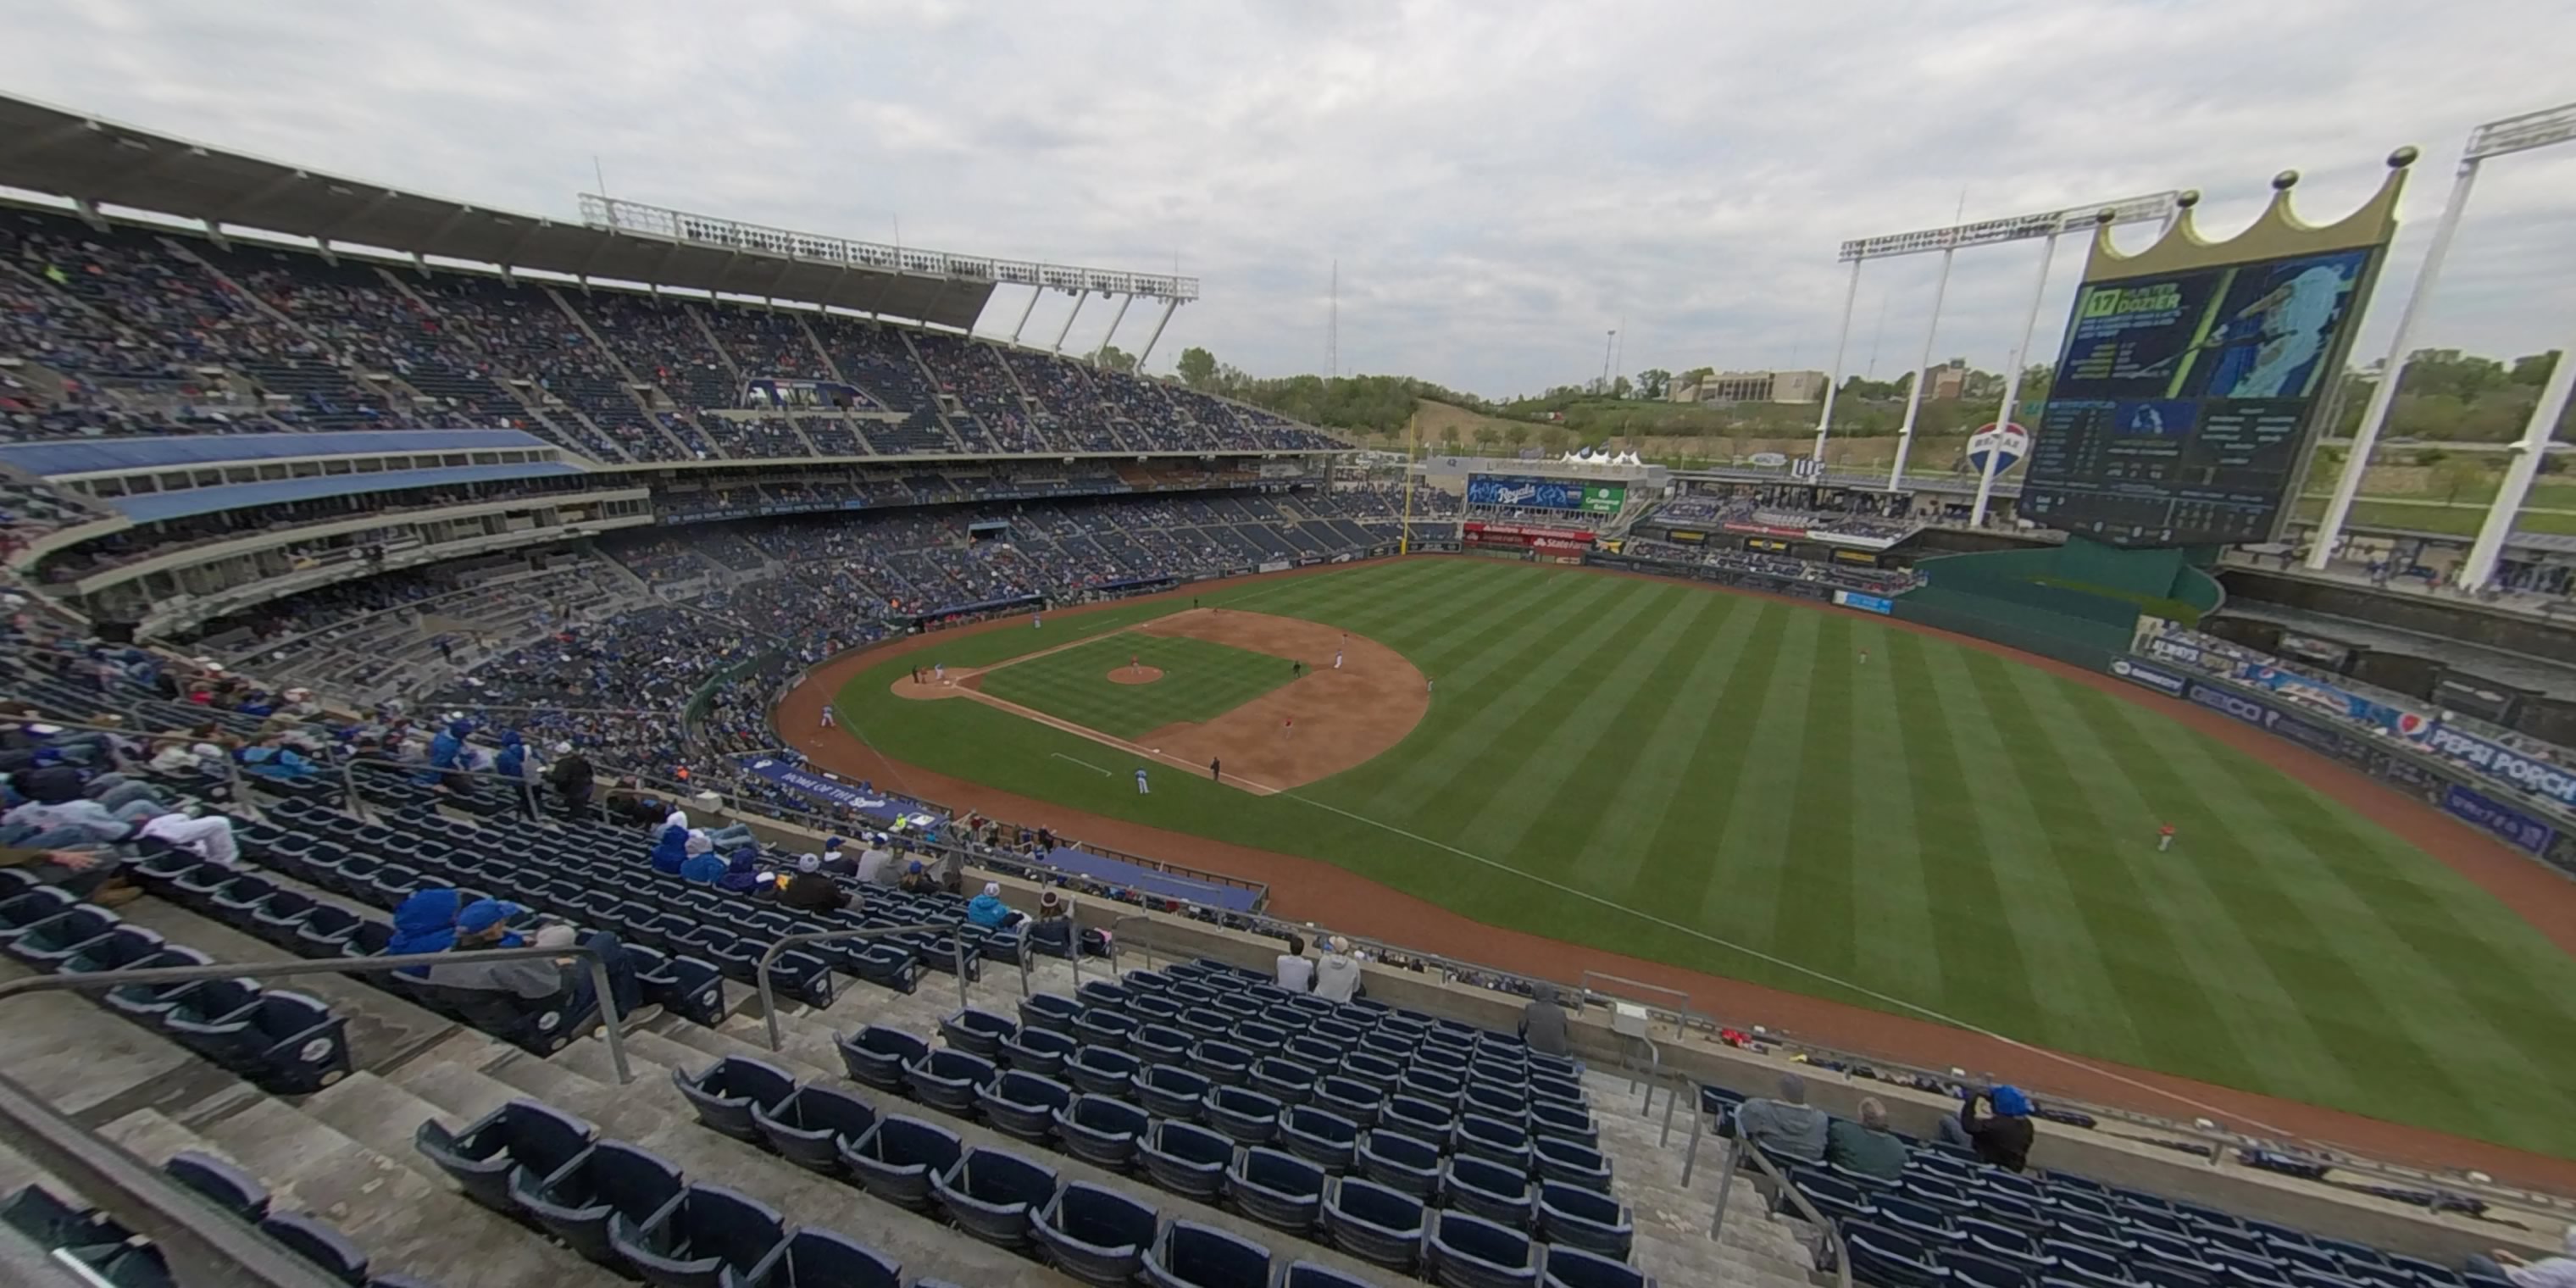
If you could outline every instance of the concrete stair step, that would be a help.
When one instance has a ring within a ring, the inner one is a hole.
[[[20,996],[10,1004],[6,1033],[6,1070],[11,1077],[66,1114],[92,1128],[146,1107],[177,1112],[210,1099],[259,1095],[255,1088],[166,1038],[130,1022],[79,994],[56,992]]]
[[[463,1125],[474,1122],[515,1100],[531,1098],[523,1091],[504,1082],[477,1068],[441,1061],[410,1065],[397,1078],[404,1088],[440,1109],[442,1119]]]
[[[773,1053],[765,1045],[765,1032],[756,1020],[750,1024],[751,1036],[738,1036],[730,1026],[722,1030],[682,1023],[655,1032],[657,1050],[664,1045],[696,1051],[698,1055],[679,1067],[702,1069],[708,1061],[730,1055],[743,1055],[782,1067],[801,1082],[839,1078],[837,1055],[831,1065],[816,1064],[804,1048],[792,1047]]]
[[[631,1087],[619,1087],[608,1071],[604,1053],[575,1055],[585,1044],[576,1044],[555,1061],[540,1059],[524,1052],[511,1051],[480,1068],[483,1073],[527,1095],[588,1120],[605,1136],[632,1141],[657,1133],[671,1122],[670,1113]],[[633,1066],[640,1082],[656,1076],[667,1080],[667,1072],[657,1075],[640,1064]],[[594,1078],[582,1068],[593,1063],[600,1075]]]

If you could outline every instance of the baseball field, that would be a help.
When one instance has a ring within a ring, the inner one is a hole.
[[[1375,564],[1170,597],[920,643],[899,658],[861,658],[834,698],[842,730],[900,764],[1114,820],[1323,861],[1487,924],[1866,1008],[1978,1030],[2049,1049],[2558,1156],[2576,1155],[2576,963],[2526,918],[2441,859],[2262,757],[2180,720],[2152,695],[2117,694],[2009,657],[1856,613],[1580,570],[1446,557]]]

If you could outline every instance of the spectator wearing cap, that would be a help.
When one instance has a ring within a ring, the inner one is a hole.
[[[856,860],[845,851],[846,839],[838,835],[828,838],[819,857],[822,869],[827,874],[839,877],[855,877],[858,872]]]
[[[578,1012],[595,1000],[594,987],[585,964],[578,955],[552,958],[446,963],[431,966],[428,983],[504,1001],[523,1014],[563,1008]],[[599,930],[582,943],[603,961],[623,1028],[632,1028],[659,1016],[661,1007],[644,1007],[633,965],[612,933]],[[509,946],[508,919],[524,910],[515,905],[485,898],[464,906],[457,919],[453,950],[469,951]],[[577,939],[571,927],[556,923],[537,931],[535,946],[571,948]]]
[[[725,860],[715,854],[712,839],[702,830],[693,830],[688,834],[684,844],[685,857],[679,873],[684,879],[693,883],[714,885],[725,875],[728,866]]]
[[[1022,915],[1008,908],[1001,899],[1001,888],[997,882],[988,882],[983,888],[982,892],[969,902],[966,915],[971,923],[989,929],[1002,929],[1021,919]]]
[[[1324,950],[1315,966],[1314,992],[1316,996],[1333,1002],[1349,1002],[1364,992],[1359,961],[1352,955],[1350,942],[1344,937],[1336,935],[1325,940]]]
[[[2035,1133],[2028,1096],[2011,1085],[1998,1085],[1987,1091],[1972,1093],[1965,1098],[1958,1114],[1940,1121],[1938,1138],[1946,1144],[1972,1149],[1981,1161],[2017,1172],[2024,1170]],[[1991,1108],[1993,1116],[1979,1116],[1980,1101]]]
[[[545,780],[562,803],[567,818],[575,821],[591,817],[590,804],[595,785],[593,767],[569,740],[555,743],[555,759],[546,772]]]
[[[891,843],[887,835],[881,832],[868,836],[869,846],[857,857],[854,874],[862,885],[874,886],[887,884],[896,877],[897,869]]]
[[[832,877],[824,872],[822,856],[809,853],[798,857],[795,874],[791,875],[780,890],[779,899],[784,906],[811,911],[837,910],[850,906],[851,898]]]
[[[1280,987],[1294,993],[1311,992],[1315,982],[1315,964],[1305,956],[1306,944],[1301,936],[1292,933],[1287,937],[1286,950],[1276,958],[1274,966],[1274,981]]]
[[[1828,1119],[1824,1112],[1807,1104],[1805,1080],[1792,1072],[1781,1076],[1776,1098],[1750,1098],[1737,1107],[1734,1118],[1739,1136],[1775,1158],[1807,1163],[1822,1162],[1828,1143]]]
[[[1076,927],[1071,917],[1071,901],[1054,888],[1042,891],[1035,919],[1026,927],[1026,938],[1032,946],[1053,954],[1069,957],[1073,955]]]
[[[1905,1141],[1888,1129],[1885,1105],[1873,1096],[1860,1101],[1858,1121],[1836,1118],[1829,1122],[1824,1161],[1847,1171],[1891,1182],[1901,1181],[1910,1154]]]
[[[904,893],[917,895],[935,893],[940,888],[936,877],[927,870],[925,864],[916,860],[906,865],[904,875],[899,879],[898,888]]]

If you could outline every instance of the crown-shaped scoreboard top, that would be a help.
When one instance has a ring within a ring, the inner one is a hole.
[[[2112,214],[2106,210],[2096,217],[2096,230],[2084,277],[2085,282],[2121,279],[2314,254],[2386,244],[2395,232],[2397,208],[2409,168],[2419,155],[2413,147],[2403,147],[2388,155],[2386,175],[2376,192],[2351,213],[2333,223],[2317,225],[2302,221],[2291,208],[2291,194],[2300,177],[2296,170],[2283,171],[2272,179],[2272,196],[2264,209],[2248,228],[2226,240],[2208,241],[2197,229],[2195,215],[2200,196],[2196,190],[2182,192],[2176,200],[2179,213],[2156,242],[2133,253],[2122,252],[2111,242]]]

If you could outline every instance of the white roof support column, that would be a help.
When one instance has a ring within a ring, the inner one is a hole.
[[[1032,292],[1011,334],[1011,342],[1014,346],[1018,345],[1022,332],[1027,324],[1037,302],[1044,293],[1044,287],[1034,287]]]
[[[1897,436],[1898,440],[1888,486],[1891,491],[1901,489],[1911,438],[1919,413],[1925,377],[1937,338],[1939,318],[1956,253],[1956,244],[1944,248],[1930,320],[1928,324],[1921,357],[1911,376],[1906,406]]]
[[[2005,376],[2006,382],[1996,423],[2000,427],[2013,422],[2023,372],[2030,360],[2029,348],[2048,280],[2058,235],[2053,233],[2044,240],[2038,271],[2019,344],[2014,351]],[[1971,527],[1982,527],[1988,511],[2001,453],[1999,442],[1988,452],[1973,505]]]
[[[1854,255],[1851,265],[1832,364],[1827,376],[1816,432],[1816,438],[1812,457],[1821,471],[1830,423],[1847,347],[1857,290],[1864,259]]]
[[[2493,577],[2505,544],[2549,447],[2554,429],[2564,415],[2576,386],[2576,343],[2562,349],[2522,435],[2513,446],[2501,488],[2490,507],[2466,559],[2455,570],[2458,585],[2465,590],[2482,589]]]
[[[1136,361],[1136,370],[1141,374],[1162,333],[1181,301],[1177,298],[1167,298],[1163,310]]]
[[[1058,355],[1062,353],[1064,340],[1068,336],[1074,321],[1092,292],[1086,287],[1078,296],[1075,305],[1066,318],[1052,347],[1051,352]]]
[[[1092,356],[1092,363],[1096,368],[1100,366],[1106,352],[1111,346],[1116,331],[1135,296],[1131,293],[1120,297],[1120,303],[1111,323],[1100,344]]]

